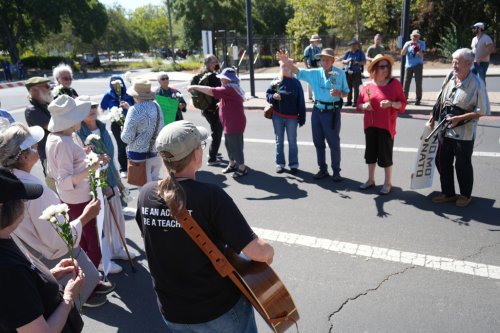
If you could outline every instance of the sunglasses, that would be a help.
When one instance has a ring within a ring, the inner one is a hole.
[[[159,80],[164,81],[169,81],[169,78],[162,78]]]

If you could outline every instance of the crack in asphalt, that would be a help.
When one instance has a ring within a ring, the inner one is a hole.
[[[333,333],[333,327],[332,318],[343,309],[343,307],[349,303],[349,302],[357,300],[359,297],[368,295],[368,293],[375,291],[377,291],[382,285],[383,284],[391,278],[398,275],[404,274],[408,270],[416,268],[418,266],[410,266],[398,272],[388,275],[380,282],[378,284],[375,288],[371,288],[364,291],[364,292],[360,293],[356,296],[347,298],[340,306],[340,307],[329,315],[329,319],[328,319],[331,324],[329,331],[329,333]]]
[[[483,246],[479,248],[476,252],[466,256],[461,260],[465,260],[464,261],[480,254],[485,250],[491,248],[495,247],[500,245],[500,242],[499,242]]]

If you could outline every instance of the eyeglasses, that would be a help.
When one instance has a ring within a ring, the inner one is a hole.
[[[169,78],[162,78],[159,80],[164,81],[169,81]]]
[[[389,65],[378,65],[377,68],[384,70],[385,69],[389,69]]]
[[[91,109],[97,109],[98,107],[98,105],[91,105]]]

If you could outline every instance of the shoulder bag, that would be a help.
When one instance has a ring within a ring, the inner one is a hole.
[[[147,182],[146,167],[146,160],[142,161],[134,161],[128,160],[127,165],[127,180],[128,184],[138,186],[143,186]],[[149,158],[152,148],[157,136],[158,129],[160,117],[158,106],[155,102],[157,114],[157,119],[154,131],[150,141],[148,151],[146,155],[146,159]]]

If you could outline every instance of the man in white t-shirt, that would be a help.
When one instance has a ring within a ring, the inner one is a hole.
[[[494,52],[494,45],[492,39],[484,32],[485,28],[485,24],[481,22],[477,22],[471,27],[473,32],[476,36],[472,39],[471,48],[475,55],[473,73],[480,76],[482,80],[486,83],[485,79],[487,70],[489,65],[490,54]]]

